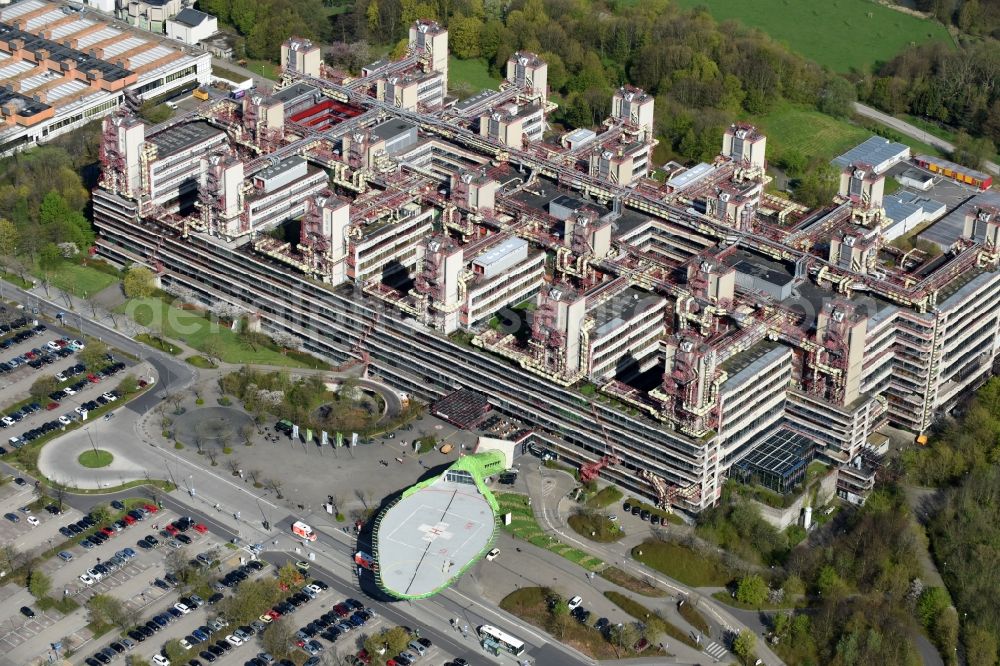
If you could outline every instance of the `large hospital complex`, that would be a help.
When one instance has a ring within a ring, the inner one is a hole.
[[[282,48],[283,77],[274,89],[209,103],[158,126],[149,126],[119,105],[126,89],[147,96],[209,75],[207,56],[126,32],[86,13],[40,0],[23,0],[0,10],[0,70],[5,81],[0,149],[8,151],[104,115],[101,182],[93,195],[99,254],[120,265],[143,264],[155,270],[163,285],[184,286],[206,301],[239,304],[263,331],[294,333],[303,348],[338,363],[360,355],[381,378],[427,402],[460,390],[479,394],[494,408],[525,423],[535,444],[581,466],[603,461],[602,474],[631,491],[690,513],[714,504],[733,467],[751,460],[765,472],[793,475],[814,458],[839,469],[838,493],[859,502],[873,483],[880,429],[890,424],[918,433],[992,371],[997,352],[1000,267],[1000,212],[988,194],[974,197],[941,221],[949,226],[939,253],[900,250],[889,243],[905,222],[883,192],[887,165],[909,158],[878,139],[843,157],[839,195],[823,209],[809,210],[766,191],[766,138],[753,126],[736,124],[725,131],[716,160],[696,167],[654,171],[654,98],[627,85],[614,93],[604,125],[559,134],[551,129],[546,63],[533,53],[514,53],[500,88],[459,101],[448,95],[448,32],[433,21],[415,21],[403,60],[374,62],[353,79],[324,66],[318,45],[292,38]]]

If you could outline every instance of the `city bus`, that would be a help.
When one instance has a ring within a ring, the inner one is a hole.
[[[292,533],[308,541],[316,541],[317,535],[315,531],[308,525],[301,521],[297,521],[292,524]]]
[[[515,656],[520,656],[524,653],[525,649],[524,643],[518,639],[510,635],[505,633],[494,627],[489,625],[482,625],[477,629],[481,637],[487,637],[498,643],[501,647]]]

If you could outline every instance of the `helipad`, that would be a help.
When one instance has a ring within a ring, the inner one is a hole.
[[[493,451],[462,457],[440,476],[430,479],[407,490],[397,502],[386,509],[379,518],[374,530],[376,570],[380,586],[385,592],[401,598],[419,598],[432,595],[446,587],[482,556],[492,541],[496,526],[497,504],[483,482],[485,476],[498,473],[504,469],[503,456]]]

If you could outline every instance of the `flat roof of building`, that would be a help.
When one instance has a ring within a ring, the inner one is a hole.
[[[909,155],[910,148],[904,144],[893,142],[878,136],[873,136],[831,161],[833,164],[841,168],[846,168],[852,164],[861,163],[867,164],[873,167],[877,173],[882,173],[881,165],[885,162],[891,160],[899,161]]]
[[[403,498],[383,514],[377,528],[378,560],[380,583],[385,590],[399,597],[418,597],[430,595],[444,587],[484,550],[491,540],[495,525],[495,517],[491,506],[475,484],[447,480],[443,474],[437,481]]]
[[[493,246],[484,252],[475,257],[472,262],[483,266],[487,266],[502,259],[511,253],[527,245],[527,240],[517,237],[513,237],[505,240],[498,244]]]
[[[593,335],[595,339],[603,336],[624,324],[642,310],[643,306],[649,298],[663,300],[657,296],[633,286],[629,287],[592,309],[589,313],[594,319],[595,327]]]
[[[455,109],[459,111],[463,111],[468,108],[478,105],[500,94],[497,90],[485,89],[472,96],[458,102],[454,106]]]
[[[146,139],[158,147],[158,157],[162,158],[166,156],[180,152],[219,135],[225,134],[222,130],[212,127],[204,122],[200,121],[173,126]]]
[[[743,252],[738,252],[739,259],[731,265],[737,272],[756,277],[769,283],[779,286],[784,286],[793,281],[794,276],[786,267],[779,262],[773,261]]]
[[[681,189],[694,183],[706,176],[714,170],[713,165],[705,163],[700,163],[675,175],[668,179],[667,185],[674,189]]]
[[[308,84],[301,82],[296,83],[272,94],[272,98],[280,101],[286,103],[317,92],[317,88]]]
[[[960,206],[953,210],[937,222],[918,234],[918,238],[930,241],[938,245],[941,249],[946,249],[956,242],[963,235],[965,226],[965,216],[972,207],[993,206],[1000,206],[1000,193],[987,191],[976,195]]]
[[[410,131],[416,127],[413,123],[399,118],[393,118],[382,123],[372,128],[371,134],[374,139],[388,140],[403,133]]]
[[[271,165],[253,175],[257,178],[266,179],[274,178],[288,171],[290,171],[304,164],[306,161],[302,156],[294,155]]]

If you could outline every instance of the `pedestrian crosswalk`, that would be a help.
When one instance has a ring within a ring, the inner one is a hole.
[[[711,642],[705,647],[704,652],[710,656],[717,660],[722,658],[726,653],[727,651],[724,646],[716,642]]]

